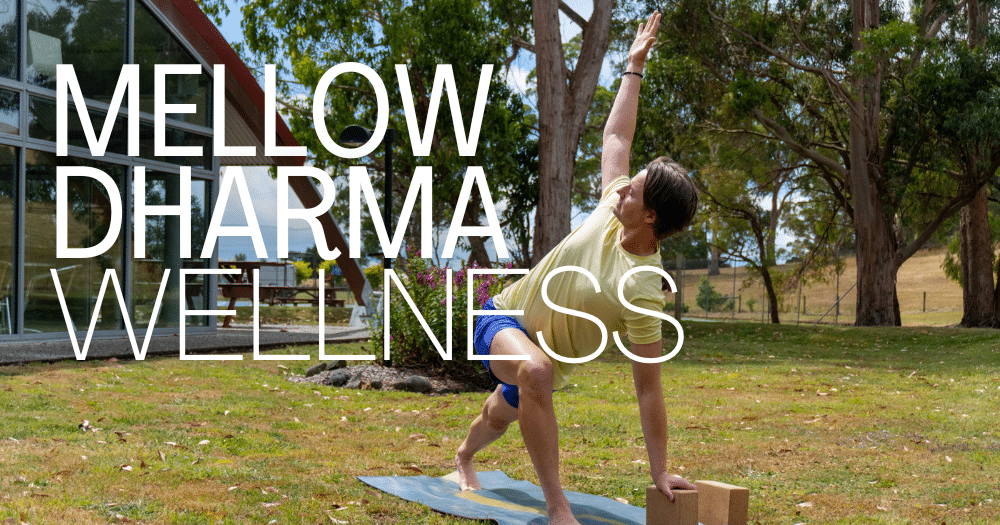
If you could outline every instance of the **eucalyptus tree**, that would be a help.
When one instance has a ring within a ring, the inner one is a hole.
[[[997,16],[996,10],[972,0],[966,2],[967,24],[958,23],[951,25],[949,37],[937,42],[925,61],[914,73],[912,87],[898,107],[912,123],[905,138],[926,137],[943,146],[936,157],[950,177],[974,191],[974,199],[962,209],[959,229],[960,279],[963,289],[963,327],[1000,327],[1000,286],[995,286],[993,266],[995,251],[988,204],[989,183],[995,183],[1000,161],[1000,81],[1000,34],[989,35],[986,29],[989,21]]]
[[[351,73],[337,76],[324,98],[325,122],[313,122],[313,95],[324,72],[340,63],[357,62],[370,67],[382,80],[389,96],[389,127],[397,130],[393,161],[394,193],[405,196],[417,166],[432,166],[434,202],[442,204],[433,210],[435,226],[450,224],[467,166],[483,166],[495,201],[499,195],[518,190],[511,198],[530,198],[530,175],[517,160],[532,157],[532,125],[523,100],[504,83],[500,65],[508,64],[511,33],[506,3],[469,0],[392,0],[345,2],[330,0],[244,0],[240,4],[245,42],[238,48],[253,65],[276,64],[279,103],[297,140],[308,149],[307,162],[342,178],[348,165],[362,165],[380,175],[386,168],[381,147],[365,158],[344,160],[326,150],[317,135],[315,126],[325,126],[334,139],[348,124],[375,125],[378,109],[375,90],[364,76]],[[470,129],[481,71],[490,64],[494,67],[483,112],[481,133],[474,156],[460,156],[449,94],[441,94],[436,124],[431,133],[429,154],[416,155],[409,136],[414,131],[422,138],[433,107],[432,92],[443,64],[452,66],[465,133]],[[469,237],[472,260],[484,266],[490,262],[483,237]],[[464,219],[464,225],[479,225],[481,208],[480,194],[474,191]],[[200,0],[205,11],[216,16],[226,13],[233,5],[219,0]],[[419,238],[419,202],[406,234],[411,247]],[[405,65],[405,76],[413,98],[403,101],[396,65]],[[403,104],[412,104],[419,130],[410,130]],[[341,198],[333,212],[346,219],[347,205]],[[523,228],[523,223],[508,216],[504,217],[511,229]],[[532,204],[522,202],[502,209],[518,210]],[[375,180],[373,186],[378,194],[383,185]],[[366,218],[367,231],[372,231],[371,220]],[[371,250],[374,239],[365,239]]]
[[[914,82],[914,72],[927,57],[932,43],[955,17],[956,7],[950,0],[928,1],[917,5],[909,17],[890,2],[881,5],[875,0],[816,0],[771,2],[764,0],[678,0],[669,15],[676,52],[690,58],[716,88],[727,90],[734,106],[752,117],[753,125],[728,128],[724,122],[714,123],[722,131],[753,134],[782,144],[810,165],[810,171],[826,183],[829,194],[853,221],[858,264],[857,325],[899,325],[900,319],[895,287],[898,267],[929,239],[941,224],[969,201],[983,184],[950,175],[920,161],[940,145],[930,137],[908,142],[899,140],[911,123],[896,109]],[[910,198],[921,194],[913,188],[932,185],[941,189],[935,201]]]

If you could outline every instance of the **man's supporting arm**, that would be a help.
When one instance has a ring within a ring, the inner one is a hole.
[[[643,363],[632,361],[633,378],[638,401],[641,423],[649,459],[651,475],[656,486],[673,501],[671,490],[675,488],[697,490],[694,486],[683,478],[668,474],[666,470],[666,452],[667,430],[666,412],[661,383],[661,365],[657,363]],[[647,344],[631,344],[631,352],[640,357],[649,358],[661,357],[662,349],[662,340]]]
[[[601,168],[602,174],[602,192],[609,183],[620,176],[629,174],[629,162],[630,150],[635,131],[641,77],[632,73],[643,74],[646,57],[655,39],[661,15],[655,11],[645,24],[640,24],[636,38],[629,52],[626,72],[623,76],[617,95],[604,130],[603,139]]]

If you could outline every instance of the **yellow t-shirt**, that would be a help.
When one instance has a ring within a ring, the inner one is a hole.
[[[617,190],[630,182],[624,175],[610,183],[603,193],[596,209],[583,223],[560,243],[527,275],[503,291],[493,302],[498,310],[522,310],[524,314],[513,316],[527,331],[531,340],[538,344],[537,332],[541,331],[549,348],[561,356],[575,358],[588,356],[597,350],[601,336],[600,329],[591,320],[558,312],[546,305],[542,298],[542,284],[547,275],[560,267],[577,266],[585,269],[595,276],[600,286],[600,292],[596,292],[594,285],[587,276],[576,271],[567,271],[553,277],[547,286],[547,296],[553,304],[589,314],[601,320],[608,332],[607,346],[614,346],[613,332],[617,330],[622,337],[627,333],[630,343],[643,344],[652,343],[661,339],[661,322],[658,318],[634,312],[624,307],[618,298],[619,281],[626,272],[637,266],[662,267],[658,251],[650,256],[637,256],[626,251],[619,242],[623,226],[612,212],[619,199]],[[629,277],[624,288],[624,297],[634,306],[659,312],[665,305],[660,276],[653,272],[639,272]],[[555,389],[565,387],[575,365],[550,358],[555,366]]]

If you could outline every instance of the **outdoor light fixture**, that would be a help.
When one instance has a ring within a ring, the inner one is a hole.
[[[394,229],[390,226],[392,221],[392,189],[393,173],[392,166],[393,162],[392,149],[395,137],[395,129],[387,128],[383,141],[385,148],[385,172],[383,220],[387,233]],[[350,125],[342,131],[339,137],[339,142],[347,146],[357,147],[368,143],[372,137],[372,130],[358,125]],[[383,254],[383,267],[391,270],[392,260]]]

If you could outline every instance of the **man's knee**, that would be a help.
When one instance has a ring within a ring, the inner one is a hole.
[[[552,362],[547,359],[535,359],[522,362],[518,370],[518,386],[522,393],[522,396],[529,393],[533,395],[544,394],[550,395],[553,389],[555,368]]]

